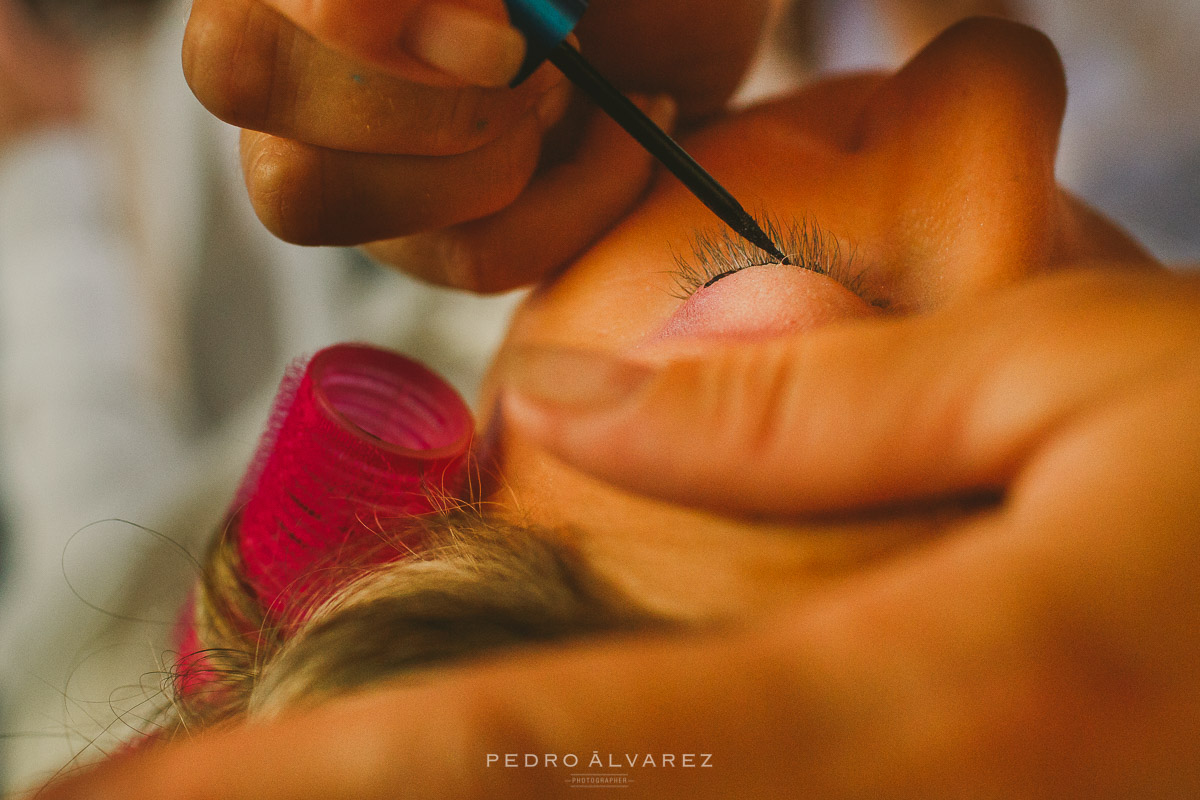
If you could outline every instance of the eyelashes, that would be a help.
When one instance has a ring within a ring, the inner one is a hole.
[[[809,270],[829,277],[874,305],[887,305],[865,295],[864,273],[857,263],[853,249],[844,251],[836,238],[826,233],[819,225],[804,218],[782,223],[776,218],[768,215],[759,215],[758,221],[768,235],[788,257],[792,267]],[[698,231],[691,237],[691,256],[675,255],[675,286],[672,295],[684,301],[697,291],[747,267],[776,263],[763,252],[727,228]]]

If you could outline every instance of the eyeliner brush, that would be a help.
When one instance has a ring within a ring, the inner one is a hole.
[[[787,257],[734,197],[691,157],[688,153],[613,85],[597,72],[565,38],[549,51],[548,60],[561,70],[574,84],[588,94],[596,104],[640,143],[643,147],[680,180],[690,192],[739,235],[781,263],[790,263]]]

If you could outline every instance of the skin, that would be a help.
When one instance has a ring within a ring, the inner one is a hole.
[[[25,135],[42,128],[75,124],[81,120],[84,111],[83,90],[83,55],[79,46],[46,30],[29,18],[26,10],[13,0],[0,0],[0,149],[12,144]]]
[[[753,267],[703,292],[723,291],[701,315],[698,329],[660,340],[656,335],[683,304],[675,284],[674,253],[688,254],[690,233],[720,224],[670,176],[662,176],[638,210],[562,275],[538,288],[516,314],[482,404],[493,407],[504,383],[545,375],[547,399],[563,396],[563,379],[599,353],[626,360],[615,369],[635,376],[603,380],[607,387],[638,377],[637,365],[659,365],[741,343],[790,341],[815,328],[871,316],[879,319],[969,304],[996,290],[1091,260],[1112,259],[1148,268],[1153,262],[1119,230],[1069,197],[1054,183],[1053,164],[1065,98],[1061,68],[1051,44],[1027,29],[993,21],[966,24],[943,38],[896,76],[843,77],[712,126],[687,141],[688,150],[750,208],[765,208],[782,220],[807,217],[856,256],[844,273],[865,298],[888,307],[883,315],[829,277],[780,268]],[[639,432],[623,430],[570,449],[621,466],[600,476],[564,463],[545,448],[545,437],[584,436],[584,430],[529,433],[533,411],[517,397],[518,427],[512,432],[497,421],[491,434],[499,483],[490,500],[516,519],[575,531],[591,558],[642,600],[673,614],[722,616],[770,607],[837,580],[852,567],[926,540],[979,511],[958,497],[897,514],[836,514],[832,519],[786,524],[793,508],[771,509],[759,493],[778,493],[778,477],[744,500],[746,512],[779,512],[755,522],[700,513],[695,508],[744,484],[721,470],[705,471],[723,445],[709,435],[733,423],[756,424],[756,392],[771,390],[770,374],[743,380],[747,397],[734,397],[714,425],[702,422],[704,394],[680,389],[692,442],[671,442],[687,471],[685,495],[663,504],[660,485],[638,483],[636,494],[611,485],[629,485],[627,465],[647,459]],[[792,458],[775,454],[781,472],[794,475],[795,491],[815,492],[833,478],[823,470],[798,474]],[[746,311],[737,295],[753,280],[767,293],[799,292],[779,307],[758,300]],[[815,319],[790,313],[833,302],[837,307]],[[744,327],[731,334],[710,328],[732,316]],[[915,404],[947,377],[930,375]],[[797,415],[781,408],[772,427]],[[879,472],[870,461],[854,468]],[[984,482],[980,492],[1002,484]]]
[[[661,181],[639,209],[571,268],[537,290],[519,313],[492,377],[489,438],[497,482],[491,500],[513,515],[572,526],[602,565],[638,578],[649,596],[731,621],[717,634],[605,643],[519,656],[451,670],[418,686],[385,686],[317,708],[116,761],[44,796],[222,798],[553,797],[572,793],[552,770],[486,768],[486,753],[712,752],[715,770],[637,771],[635,792],[659,798],[1191,797],[1200,789],[1200,606],[1195,465],[1200,449],[1200,286],[1158,269],[1126,236],[1056,187],[1052,164],[1065,97],[1061,69],[1050,43],[1028,28],[976,20],[949,30],[896,76],[839,79],[703,131],[688,146],[738,196],[780,214],[805,214],[859,249],[867,290],[890,303],[889,313],[873,313],[823,278],[806,276],[796,304],[840,297],[814,320],[727,335],[654,336],[680,308],[661,272],[707,215],[669,181]],[[746,279],[763,266],[722,280],[713,294],[734,315]],[[644,547],[661,575],[621,556]],[[811,564],[835,564],[818,580]]]
[[[496,88],[495,76],[466,67],[459,75],[436,70],[410,52],[413,20],[434,3],[424,0],[377,1],[199,0],[192,7],[183,52],[184,71],[195,94],[216,116],[243,128],[242,158],[250,199],[266,227],[285,240],[303,244],[366,244],[381,261],[396,264],[432,282],[491,292],[527,285],[573,258],[628,211],[651,178],[651,159],[614,125],[568,109],[571,89],[560,72],[546,64],[516,90]],[[574,32],[591,61],[620,87],[639,93],[644,108],[665,128],[676,116],[691,121],[719,110],[736,87],[757,45],[767,10],[767,1],[599,0]],[[494,21],[506,19],[501,0],[465,0],[451,5]],[[559,217],[572,223],[546,226],[535,251],[523,245],[534,221]]]

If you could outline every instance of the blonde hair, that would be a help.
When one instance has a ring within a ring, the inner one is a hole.
[[[210,550],[191,611],[200,651],[182,654],[174,677],[175,701],[165,728],[174,734],[272,714],[301,705],[310,705],[382,680],[418,675],[434,666],[526,644],[665,627],[667,622],[631,601],[588,567],[567,533],[518,526],[486,518],[471,509],[409,519],[395,533],[410,542],[415,531],[421,549],[392,562],[338,565],[346,580],[304,615],[303,621],[291,631],[261,604],[246,580],[235,531],[236,519]]]

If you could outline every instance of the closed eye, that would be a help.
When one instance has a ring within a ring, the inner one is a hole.
[[[844,250],[836,237],[829,235],[817,224],[805,218],[791,220],[785,223],[768,216],[757,220],[770,237],[788,257],[793,267],[812,271],[829,277],[873,305],[886,309],[888,302],[867,294],[863,270],[856,261],[853,249]],[[697,291],[743,269],[776,262],[765,259],[763,252],[727,228],[697,231],[691,239],[691,256],[675,255],[675,289],[671,295],[685,300]]]

